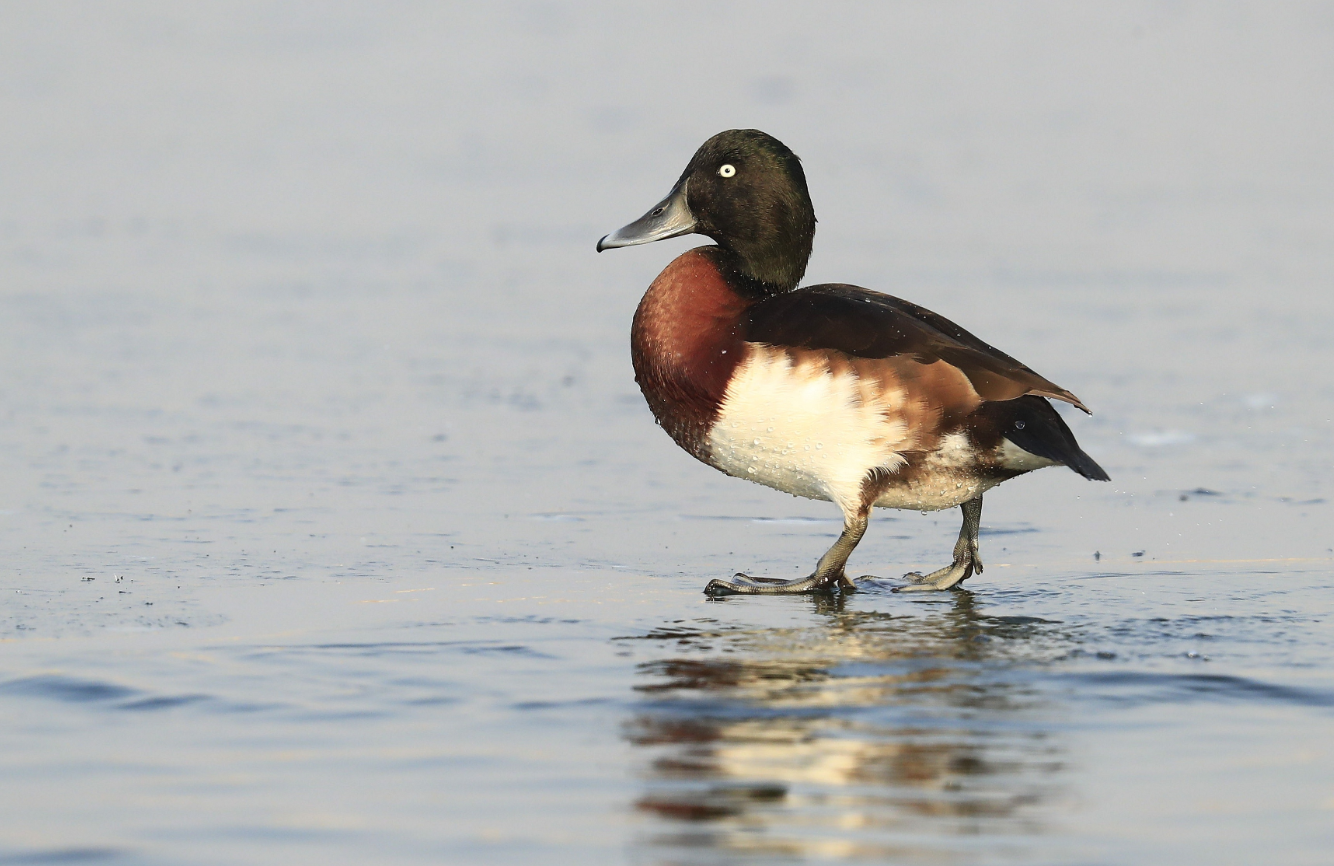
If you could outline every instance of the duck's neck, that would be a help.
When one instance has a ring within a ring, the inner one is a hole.
[[[715,239],[725,253],[723,264],[764,289],[764,293],[771,295],[794,290],[803,276],[812,252],[816,221],[813,208],[805,191],[804,178],[790,190],[779,190],[776,200],[751,204],[745,220],[735,219],[730,221],[732,228],[725,232],[713,230],[706,224],[700,231]]]
[[[701,459],[707,459],[707,433],[717,414],[733,371],[746,350],[739,323],[746,309],[764,295],[751,295],[752,286],[738,285],[730,272],[729,254],[717,247],[700,247],[675,259],[653,282],[638,306],[632,328],[632,358],[638,383],[655,417],[682,447]]]
[[[778,243],[771,238],[748,240],[729,238],[721,249],[726,260],[725,264],[758,292],[766,296],[794,290],[804,274],[813,246],[813,232]]]
[[[709,247],[711,256],[719,272],[735,293],[752,301],[757,301],[793,290],[804,271],[804,262],[797,266],[787,262],[779,262],[745,257],[727,246]]]

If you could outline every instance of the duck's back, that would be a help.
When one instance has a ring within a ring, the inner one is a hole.
[[[1077,397],[944,317],[908,301],[848,284],[822,284],[771,297],[748,308],[744,323],[744,337],[751,342],[811,349],[833,350],[854,357],[880,359],[906,356],[926,365],[939,361],[957,368],[966,377],[982,401],[1010,400],[1028,393],[1061,400],[1088,411]]]

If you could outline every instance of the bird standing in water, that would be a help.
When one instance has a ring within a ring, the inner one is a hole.
[[[845,528],[808,577],[792,581],[736,574],[732,580],[712,579],[704,591],[712,595],[805,593],[855,588],[844,566],[865,532],[873,506],[926,511],[960,507],[964,518],[951,564],[929,574],[909,573],[901,590],[948,590],[983,569],[977,545],[983,493],[1003,481],[1045,466],[1064,465],[1092,481],[1109,477],[1081,448],[1047,398],[1062,400],[1088,412],[1080,399],[936,313],[903,300],[852,285],[826,284],[797,288],[811,253],[816,219],[799,158],[778,140],[758,130],[730,130],[713,136],[700,147],[667,197],[640,219],[598,241],[598,252],[697,232],[716,241],[678,256],[653,281],[636,311],[632,328],[632,358],[637,382],[660,425],[692,456],[726,473],[806,498],[833,501],[842,511]]]

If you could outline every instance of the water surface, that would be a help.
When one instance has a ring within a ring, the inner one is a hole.
[[[1334,265],[1333,17],[1323,4],[801,7],[685,3],[662,9],[519,3],[457,11],[424,5],[130,5],[105,8],[13,5],[0,20],[0,456],[0,864],[39,863],[1325,863],[1334,840],[1334,630],[1331,626]],[[738,572],[804,575],[840,528],[832,508],[741,483],[691,461],[655,427],[631,378],[627,326],[643,287],[690,238],[595,256],[594,241],[659,200],[704,137],[735,125],[766,128],[802,154],[821,221],[808,281],[852,281],[928,304],[1077,393],[1097,414],[1065,416],[1112,484],[1048,469],[988,493],[981,534],[986,572],[955,593],[895,596],[893,576],[945,564],[958,514],[878,513],[852,565],[885,578],[846,598],[704,598],[707,579]]]

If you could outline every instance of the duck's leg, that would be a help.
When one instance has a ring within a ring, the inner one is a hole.
[[[904,575],[905,579],[912,581],[911,585],[895,588],[895,592],[945,590],[953,587],[970,577],[974,572],[981,573],[984,567],[979,555],[978,540],[983,496],[979,496],[962,504],[963,523],[955,546],[951,565],[924,576],[915,572]]]
[[[771,578],[751,577],[738,572],[731,581],[712,579],[704,591],[707,595],[716,596],[736,594],[796,594],[829,591],[837,587],[847,590],[854,589],[854,585],[844,572],[846,562],[867,529],[869,508],[854,514],[845,514],[845,525],[838,539],[820,559],[814,572],[809,577],[788,581]]]

